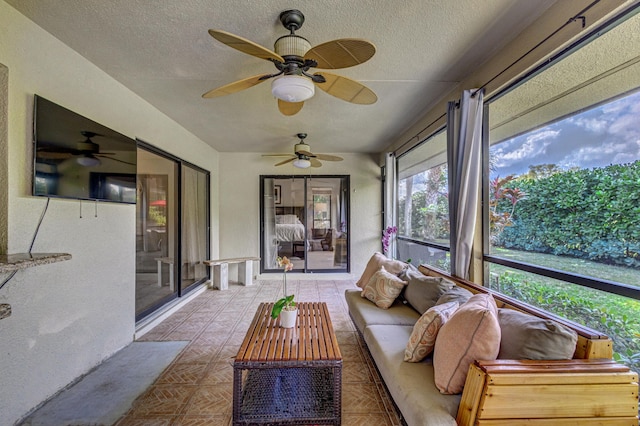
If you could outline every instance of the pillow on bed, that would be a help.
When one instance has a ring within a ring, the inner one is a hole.
[[[571,359],[575,351],[577,340],[577,332],[557,322],[521,312],[511,309],[500,308],[497,313],[502,334],[498,359],[521,359],[542,360]]]
[[[388,309],[399,295],[404,287],[407,283],[399,278],[397,275],[386,271],[384,267],[380,267],[382,268],[374,274],[362,291],[362,296],[373,302],[379,307],[384,309]]]
[[[277,215],[276,218],[276,224],[301,224],[300,220],[298,218],[295,214],[287,214],[283,215]]]
[[[390,259],[377,251],[369,260],[361,277],[356,284],[359,287],[364,289],[371,278],[383,265],[386,271],[396,275],[400,273],[407,265],[407,264],[401,261]]]

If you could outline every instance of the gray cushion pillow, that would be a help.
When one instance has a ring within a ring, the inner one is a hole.
[[[498,318],[502,334],[498,359],[515,359],[548,360],[571,359],[575,351],[577,340],[577,333],[569,328],[552,320],[544,319],[535,316],[510,309],[500,308],[498,312]]]
[[[440,305],[446,303],[456,301],[461,306],[470,299],[473,294],[472,292],[462,287],[455,285],[452,288],[448,290],[437,300],[436,305]]]
[[[455,286],[452,282],[440,277],[426,276],[414,267],[410,266],[401,272],[399,276],[402,280],[408,282],[403,294],[405,301],[421,314],[423,314],[429,309],[434,306],[440,297],[447,291]]]

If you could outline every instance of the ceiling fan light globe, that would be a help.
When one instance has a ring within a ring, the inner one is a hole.
[[[299,168],[308,168],[311,166],[311,162],[308,160],[299,158],[293,161],[293,166]]]
[[[84,167],[94,167],[100,165],[101,163],[100,159],[97,158],[92,156],[81,156],[76,159],[76,162],[80,165]]]
[[[286,75],[276,78],[272,82],[272,92],[273,96],[286,102],[296,103],[305,101],[313,97],[315,90],[314,83],[309,79],[305,77],[294,75]]]

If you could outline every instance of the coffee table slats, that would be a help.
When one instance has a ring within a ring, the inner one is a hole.
[[[300,302],[298,306],[298,315],[296,327],[287,329],[280,327],[279,318],[274,320],[270,316],[273,303],[262,303],[259,307],[236,357],[237,362],[293,361],[341,360],[341,355],[326,304]]]
[[[322,323],[322,327],[324,332],[324,338],[327,349],[327,357],[330,359],[342,359],[341,353],[339,347],[335,334],[333,331],[333,326],[329,315],[328,308],[326,304],[322,304],[321,307],[323,319]]]

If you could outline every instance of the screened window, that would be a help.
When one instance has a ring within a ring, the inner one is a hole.
[[[446,144],[446,132],[442,130],[408,152],[399,157],[397,162],[398,176],[398,257],[403,260],[411,259],[412,264],[427,264],[449,271],[448,260],[449,236],[448,179]]]
[[[584,45],[510,91],[490,101],[487,110],[489,129],[485,216],[485,246],[486,284],[499,291],[608,334],[614,341],[615,356],[638,371],[640,364],[640,262],[640,121],[640,16],[636,15]]]

